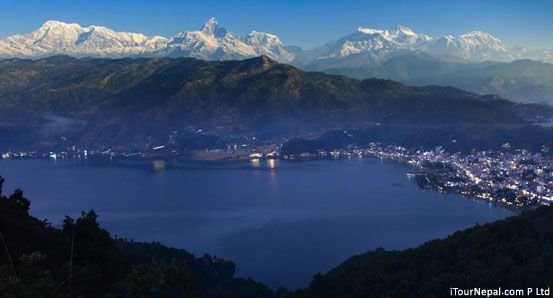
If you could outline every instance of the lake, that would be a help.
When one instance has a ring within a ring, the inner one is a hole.
[[[248,276],[273,287],[285,286],[291,289],[306,286],[313,275],[318,272],[323,273],[352,256],[379,247],[390,249],[401,249],[415,246],[425,241],[446,236],[457,230],[493,221],[512,215],[512,211],[487,203],[453,195],[446,195],[421,189],[406,176],[411,169],[398,163],[373,159],[298,161],[184,162],[177,163],[158,161],[94,161],[40,160],[0,160],[0,174],[6,178],[5,194],[20,186],[32,202],[31,213],[59,225],[65,215],[78,216],[81,210],[96,209],[101,224],[115,236],[142,241],[159,241],[167,245],[183,248],[197,255],[207,253],[234,261],[239,269],[238,276]]]

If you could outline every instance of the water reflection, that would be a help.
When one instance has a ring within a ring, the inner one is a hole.
[[[93,160],[79,162],[59,159],[56,163],[49,160],[0,160],[0,173],[8,179],[4,189],[8,192],[22,186],[33,202],[32,213],[36,216],[60,224],[66,214],[76,216],[83,210],[94,209],[99,213],[102,226],[116,235],[141,241],[159,241],[165,244],[185,249],[198,255],[207,253],[231,260],[239,267],[238,277],[250,276],[273,287],[285,286],[289,288],[305,287],[316,272],[324,272],[344,261],[347,257],[379,247],[398,249],[414,246],[428,240],[446,236],[457,230],[503,218],[513,213],[485,202],[476,202],[456,196],[424,191],[406,177],[406,168],[401,165],[372,159],[300,162],[260,159],[248,161],[200,162],[146,161],[117,161],[95,164]],[[400,181],[404,187],[393,186]]]
[[[260,160],[256,158],[257,159],[251,159],[250,161],[252,166],[257,168],[260,167]]]
[[[277,168],[276,167],[276,160],[274,159],[269,159],[268,158],[267,163],[268,168],[273,169]]]
[[[166,164],[164,160],[154,160],[153,163],[153,169],[157,172],[164,171],[166,168]]]

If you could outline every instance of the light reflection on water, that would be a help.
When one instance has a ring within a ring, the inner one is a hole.
[[[257,159],[251,159],[250,162],[253,167],[258,168],[261,166],[260,160],[256,158]]]
[[[169,245],[184,248],[198,255],[206,252],[232,260],[238,265],[240,276],[250,276],[273,287],[284,286],[291,288],[305,286],[316,272],[324,272],[351,256],[378,247],[398,249],[414,246],[424,241],[448,235],[457,230],[508,216],[512,212],[483,202],[478,202],[452,195],[444,195],[420,189],[406,177],[407,169],[399,164],[370,159],[294,162],[267,159],[237,162],[181,163],[162,161],[129,161],[105,163],[59,160],[55,162],[48,160],[12,160],[0,161],[0,174],[6,178],[5,192],[21,187],[32,202],[32,213],[39,218],[46,218],[55,224],[61,223],[65,214],[78,216],[81,210],[95,209],[103,226],[116,235],[142,241],[159,241]]]
[[[166,169],[166,162],[163,160],[154,160],[153,163],[153,167],[154,171],[158,172],[163,171]]]

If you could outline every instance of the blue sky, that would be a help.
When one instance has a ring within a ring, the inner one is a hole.
[[[287,44],[311,48],[353,32],[359,26],[375,28],[394,28],[398,23],[411,27],[414,31],[436,36],[448,34],[456,35],[475,30],[487,31],[503,40],[508,46],[522,44],[537,48],[553,48],[553,1],[545,0],[522,1],[512,0],[477,0],[454,1],[447,0],[435,1],[422,0],[416,1],[375,1],[341,0],[337,1],[313,0],[243,0],[239,1],[205,0],[201,1],[171,0],[96,0],[92,1],[64,0],[2,0],[0,4],[0,38],[15,33],[31,32],[48,19],[79,23],[83,25],[103,25],[118,31],[140,32],[149,35],[171,35],[180,31],[198,29],[205,20],[212,16],[216,17],[221,25],[234,32],[244,34],[252,30],[276,33]]]

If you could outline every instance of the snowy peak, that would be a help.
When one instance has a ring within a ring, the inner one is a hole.
[[[271,34],[263,32],[262,32],[253,31],[244,37],[244,41],[249,44],[252,45],[256,45],[268,47],[283,46],[283,45],[278,36]]]
[[[48,20],[36,30],[26,34],[17,34],[0,39],[0,58],[25,57],[34,58],[62,54],[80,57],[88,56],[117,58],[122,57],[150,57],[154,56],[191,57],[207,60],[216,60],[243,59],[264,55],[276,61],[288,63],[293,62],[297,65],[326,64],[337,68],[343,59],[352,66],[363,64],[378,65],[391,57],[413,53],[422,53],[445,58],[451,58],[456,61],[477,62],[489,60],[502,61],[511,61],[517,59],[532,59],[553,63],[553,50],[535,50],[524,47],[515,47],[508,50],[499,38],[482,31],[475,31],[456,36],[448,35],[435,38],[417,32],[402,24],[390,29],[377,29],[360,27],[354,32],[318,48],[307,51],[303,51],[297,47],[285,46],[278,36],[266,32],[252,31],[244,36],[237,35],[221,26],[216,19],[211,17],[196,31],[184,31],[168,38],[160,36],[148,36],[138,33],[120,32],[101,26],[92,26],[84,27],[79,24]]]
[[[215,18],[211,18],[204,23],[199,31],[184,31],[170,38],[168,45],[153,53],[156,56],[183,57],[192,57],[205,60],[219,60],[242,59],[255,56],[255,50],[244,43],[241,38],[221,27]]]
[[[224,28],[220,27],[217,21],[214,17],[211,17],[210,19],[206,21],[200,30],[203,34],[208,35],[216,36],[217,37],[221,37],[227,34],[227,30]]]
[[[208,60],[241,59],[264,55],[281,62],[291,62],[296,56],[287,51],[278,37],[270,33],[253,32],[244,37],[233,34],[220,26],[215,18],[209,18],[198,31],[185,31],[177,34],[170,38],[159,36],[149,37],[139,33],[117,32],[103,26],[93,26],[83,27],[78,24],[71,24],[51,20],[46,22],[35,31],[24,35],[13,35],[0,40],[0,58],[19,57],[41,57],[58,54],[63,54],[80,57],[84,56],[117,58],[118,57],[156,56],[191,57]]]
[[[68,47],[79,38],[80,34],[84,33],[86,30],[77,24],[70,24],[54,21],[47,21],[37,30],[25,36],[29,38],[33,45],[40,47],[47,47],[51,46],[53,47],[64,48]]]
[[[399,34],[408,35],[416,35],[411,28],[401,25],[397,25],[395,29],[396,33],[396,35],[401,35]]]
[[[424,43],[432,39],[427,35],[415,33],[411,28],[399,25],[395,28],[390,30],[375,29],[362,27],[358,27],[357,31],[338,40],[330,43],[321,48],[311,51],[319,56],[310,58],[316,60],[325,59],[346,58],[352,55],[361,54],[371,55],[377,60],[395,52],[415,49]]]
[[[501,42],[500,40],[489,33],[482,31],[474,31],[470,32],[460,35],[460,38],[466,38],[477,39],[483,41],[488,41]]]
[[[278,36],[269,33],[253,31],[244,37],[244,42],[255,49],[257,55],[261,55],[266,56],[272,59],[279,61],[292,62],[295,58],[295,54],[288,50],[283,44]]]
[[[66,23],[53,20],[48,20],[40,27],[39,27],[37,31],[41,33],[57,33],[65,31],[80,31],[83,29],[80,25],[73,23]]]
[[[207,20],[204,24],[201,29],[201,31],[208,30],[213,31],[211,30],[217,27],[218,27],[218,22],[215,17],[211,17],[211,18]]]
[[[501,40],[488,33],[480,31],[473,31],[459,36],[459,40],[476,45],[484,46],[490,48],[492,48],[499,51],[506,52],[507,50],[503,44]]]
[[[119,57],[133,55],[140,55],[146,51],[163,45],[166,41],[165,39],[157,36],[150,38],[142,34],[122,32],[116,32],[103,26],[95,26],[83,27],[77,24],[70,24],[51,20],[46,22],[35,31],[24,35],[14,35],[0,40],[0,56],[7,57],[39,57],[57,54],[64,54],[76,56]]]
[[[465,60],[478,62],[487,60],[506,61],[512,60],[512,56],[508,52],[501,40],[488,33],[480,31],[474,31],[455,37],[450,35],[442,37],[427,45],[427,51],[433,54],[449,56],[454,56]]]
[[[473,62],[478,62],[487,60],[508,61],[513,60],[513,56],[499,39],[488,33],[480,31],[475,31],[457,36],[450,35],[436,38],[416,32],[410,28],[403,25],[399,25],[392,29],[375,29],[360,27],[353,33],[317,49],[305,52],[305,60],[309,63],[321,64],[321,63],[334,65],[340,62],[335,59],[346,59],[352,63],[366,62],[363,63],[377,64],[381,63],[393,56],[412,53],[423,53],[462,60]],[[356,62],[352,62],[354,56],[362,57]]]
[[[509,52],[513,57],[515,59],[527,59],[536,60],[548,63],[553,64],[553,49],[532,49],[528,47],[520,45],[517,45],[510,49]]]
[[[379,36],[391,41],[398,41],[398,38],[402,38],[407,37],[418,39],[428,39],[428,36],[422,34],[418,34],[414,32],[411,28],[401,25],[397,25],[394,29],[390,30],[373,29],[361,27],[358,27],[357,32],[369,35],[375,36]]]
[[[387,36],[389,35],[388,31],[375,29],[360,27],[362,26],[358,27],[357,32],[369,35],[376,35]]]
[[[393,33],[394,38],[396,42],[409,46],[415,46],[417,47],[424,43],[428,42],[433,39],[425,34],[416,33],[410,28],[402,25],[398,25],[395,29]]]
[[[172,37],[166,47],[163,48],[152,54],[158,56],[166,56],[175,57],[184,56],[193,57],[206,60],[220,60],[241,59],[264,55],[280,62],[291,62],[295,57],[295,55],[287,51],[278,37],[272,34],[253,31],[249,34],[243,37],[237,35],[220,26],[215,18],[211,18],[204,23],[199,31],[185,31]]]

